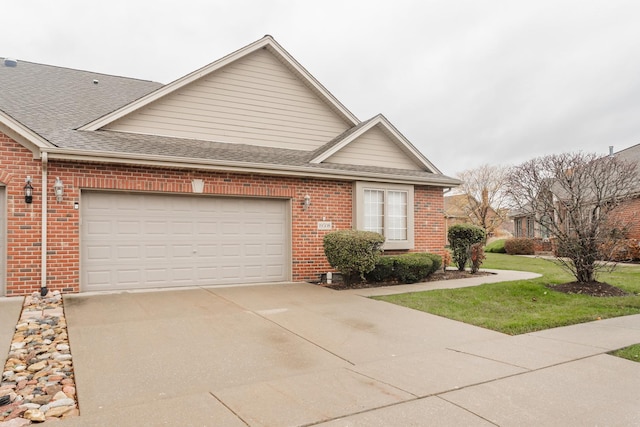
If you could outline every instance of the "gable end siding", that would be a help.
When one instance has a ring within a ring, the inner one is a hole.
[[[268,147],[313,150],[326,143],[349,127],[336,113],[267,50],[261,49],[159,100],[140,110],[118,120],[104,129],[119,131],[263,146]]]
[[[378,127],[373,127],[358,138],[347,145],[326,160],[327,163],[348,164],[415,170],[425,170],[407,156],[398,145],[391,141],[389,137]]]

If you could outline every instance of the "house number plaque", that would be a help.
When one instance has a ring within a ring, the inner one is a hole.
[[[318,221],[317,224],[317,229],[320,230],[327,231],[332,229],[332,222],[330,221]]]

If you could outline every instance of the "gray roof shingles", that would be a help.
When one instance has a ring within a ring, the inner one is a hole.
[[[206,141],[109,131],[80,131],[76,129],[162,87],[160,83],[34,63],[19,60],[16,67],[6,67],[0,58],[0,109],[14,120],[21,123],[55,146],[63,149],[91,151],[98,155],[107,152],[125,154],[159,156],[168,158],[193,159],[194,164],[200,161],[225,161],[237,163],[260,164],[273,168],[282,167],[308,168],[309,172],[346,173],[356,173],[416,180],[438,185],[456,185],[456,180],[446,176],[425,171],[415,171],[353,165],[342,165],[326,163],[314,164],[308,162],[322,151],[334,145],[367,122],[363,122],[314,151],[309,151],[261,147],[245,144]]]

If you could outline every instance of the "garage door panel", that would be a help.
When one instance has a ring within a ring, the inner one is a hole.
[[[93,245],[85,249],[86,257],[90,260],[107,260],[112,257],[111,252],[112,247],[108,246],[99,246]]]
[[[117,255],[118,259],[127,260],[136,260],[140,258],[141,254],[141,248],[136,245],[134,246],[122,245],[117,247]]]
[[[110,236],[112,233],[112,222],[108,220],[100,220],[92,219],[87,225],[89,233],[93,236],[103,235]]]
[[[136,235],[141,234],[143,222],[135,220],[137,221],[117,221],[116,224],[115,233],[122,235]]]
[[[267,282],[287,280],[288,275],[288,211],[286,201],[269,199],[251,199],[193,196],[82,192],[82,290],[97,290]]]
[[[284,246],[280,244],[267,244],[269,245],[265,245],[265,254],[271,256],[283,256],[285,253]]]

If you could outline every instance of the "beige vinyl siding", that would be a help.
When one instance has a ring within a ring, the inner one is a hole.
[[[420,166],[409,158],[406,153],[385,134],[377,125],[355,140],[350,143],[328,158],[326,162],[330,163],[362,165],[414,170],[424,170]]]
[[[313,150],[328,142],[349,127],[327,104],[323,102],[273,55],[263,48],[212,73],[128,116],[122,118],[105,128],[120,131],[264,146],[268,147]]]

